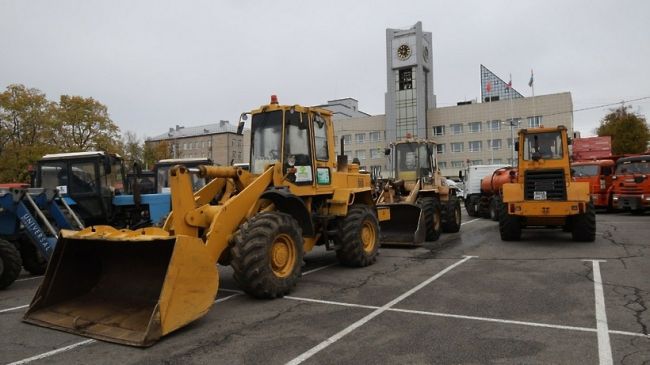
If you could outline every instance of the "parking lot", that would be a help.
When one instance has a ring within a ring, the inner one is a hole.
[[[142,349],[102,342],[22,323],[21,318],[41,279],[25,275],[0,295],[0,363],[99,364],[199,363],[330,364],[334,363],[447,364],[650,364],[650,316],[646,302],[650,300],[650,216],[619,214],[598,214],[597,240],[592,243],[577,243],[560,230],[525,230],[521,242],[501,242],[496,222],[464,216],[460,234],[444,234],[440,240],[416,249],[382,248],[376,265],[355,269],[338,266],[334,252],[318,250],[307,255],[302,279],[292,294],[282,299],[257,300],[242,294],[232,279],[229,268],[220,267],[221,279],[220,290],[212,309],[205,317],[166,337],[150,348]]]

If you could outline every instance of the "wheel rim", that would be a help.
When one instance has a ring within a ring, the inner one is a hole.
[[[361,230],[361,240],[363,244],[363,250],[367,253],[371,253],[375,247],[376,241],[376,233],[374,225],[368,220],[364,220]]]
[[[271,267],[273,272],[276,276],[281,278],[288,277],[293,271],[295,265],[296,253],[295,243],[291,237],[285,234],[280,234],[275,238],[271,247]]]

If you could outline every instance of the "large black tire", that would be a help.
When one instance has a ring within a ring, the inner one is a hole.
[[[499,198],[495,196],[494,196],[490,198],[489,209],[489,215],[490,219],[494,221],[498,221],[499,219],[498,211],[500,202]]]
[[[519,216],[508,214],[508,207],[506,203],[501,203],[498,210],[499,220],[499,227],[501,239],[504,241],[512,241],[521,239],[521,220]]]
[[[473,217],[477,217],[479,216],[478,209],[478,203],[479,197],[475,195],[471,195],[465,202],[465,207],[467,212],[469,216]]]
[[[34,275],[43,275],[45,272],[47,267],[48,261],[38,249],[34,245],[29,238],[25,237],[21,237],[20,244],[20,253],[23,267],[29,272]]]
[[[596,215],[594,206],[592,202],[589,202],[586,207],[586,211],[582,214],[576,215],[571,218],[572,222],[572,238],[574,241],[591,242],[595,241],[596,231]]]
[[[448,202],[447,200],[446,209],[443,209],[442,224],[442,231],[446,233],[454,233],[459,231],[461,226],[461,215],[460,202],[457,196],[450,196]]]
[[[418,199],[417,205],[423,210],[426,228],[426,241],[437,241],[440,236],[442,231],[441,220],[441,208],[438,199],[431,197],[427,197]]]
[[[334,239],[337,247],[336,254],[340,263],[346,266],[355,267],[364,267],[373,264],[376,260],[380,243],[379,240],[379,224],[374,210],[366,205],[358,204],[349,207],[347,216],[343,218],[340,224],[340,232]]]
[[[17,279],[22,269],[22,261],[20,255],[20,253],[14,244],[0,238],[0,289],[5,289]]]
[[[289,293],[295,286],[301,275],[301,267],[303,259],[303,244],[302,229],[294,218],[283,212],[264,212],[256,215],[242,225],[233,238],[234,242],[231,251],[231,265],[234,271],[233,277],[245,292],[256,298],[268,299],[281,297]]]

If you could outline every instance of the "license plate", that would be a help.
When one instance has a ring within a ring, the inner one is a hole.
[[[534,191],[534,200],[546,200],[547,198],[546,191]]]

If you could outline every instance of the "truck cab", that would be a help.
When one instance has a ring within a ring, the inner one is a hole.
[[[588,182],[590,187],[591,198],[596,208],[601,208],[612,209],[612,198],[611,194],[613,179],[612,180],[615,166],[615,161],[611,159],[600,159],[602,160],[578,161],[571,164],[571,170],[573,177],[576,182]]]
[[[617,161],[615,171],[613,176],[612,199],[614,207],[618,209],[629,210],[633,213],[640,214],[646,210],[650,209],[650,155],[642,155],[622,158]]]

